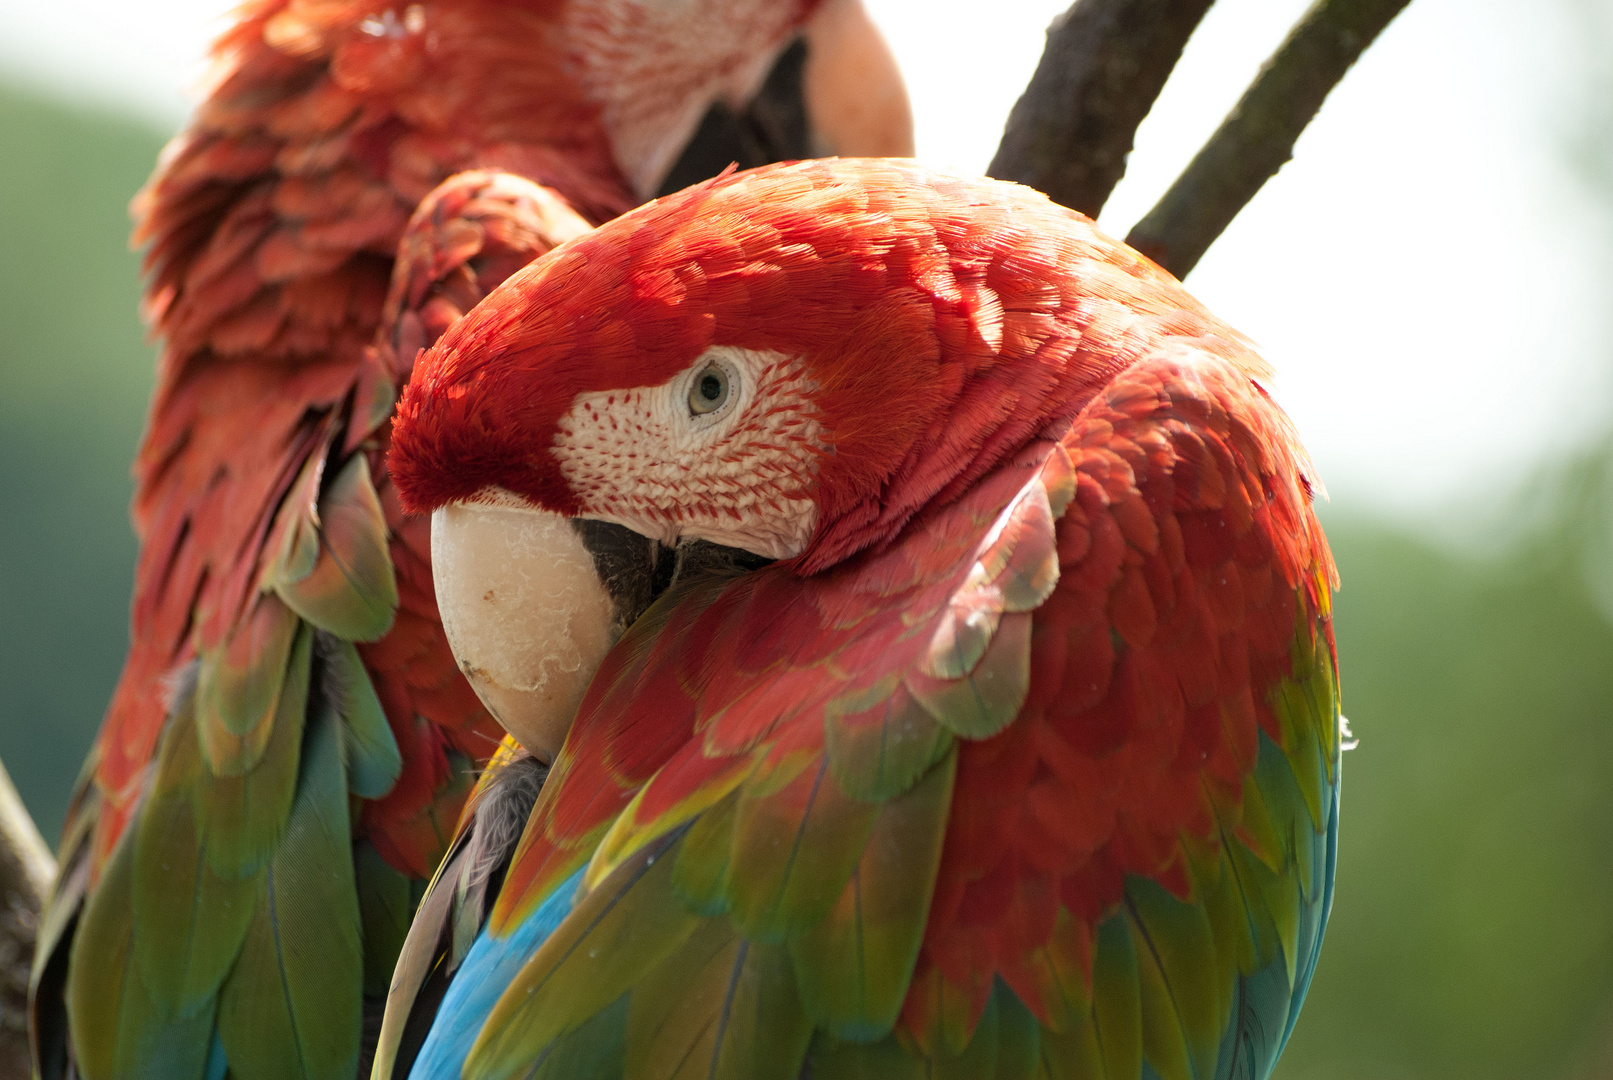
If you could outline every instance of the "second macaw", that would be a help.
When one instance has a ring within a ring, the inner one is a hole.
[[[444,0],[390,5],[358,0],[249,0],[219,40],[208,93],[137,201],[138,239],[148,244],[146,311],[163,344],[148,427],[136,461],[135,523],[140,539],[128,659],[69,811],[58,879],[41,923],[30,995],[35,1069],[44,1080],[348,1078],[361,1068],[415,900],[443,853],[478,766],[503,734],[449,653],[431,580],[428,523],[404,519],[383,465],[394,399],[417,353],[502,278],[534,256],[652,195],[713,102],[742,107],[793,34],[808,37],[807,102],[839,100],[814,74],[859,62],[888,100],[905,106],[898,78],[857,0]],[[824,104],[809,127],[830,146],[866,146],[870,132],[905,151],[903,108],[835,126]]]
[[[1333,890],[1342,730],[1329,603],[1336,573],[1313,509],[1310,466],[1290,424],[1257,381],[1268,371],[1249,344],[1145,258],[1027,188],[939,175],[909,162],[846,160],[761,169],[696,187],[616,220],[523,269],[451,330],[419,364],[401,402],[389,464],[405,507],[433,515],[434,562],[456,656],[473,670],[519,647],[573,656],[583,679],[601,662],[547,780],[514,748],[493,770],[456,854],[426,900],[394,982],[377,1074],[419,1079],[929,1077],[1107,1080],[1263,1080],[1290,1034],[1315,967]],[[498,596],[510,561],[484,559],[489,544],[551,566],[576,557],[576,521],[618,524],[680,552],[670,586],[613,648],[594,628],[610,609],[607,591],[583,579],[558,632],[552,605],[529,625],[474,617]]]

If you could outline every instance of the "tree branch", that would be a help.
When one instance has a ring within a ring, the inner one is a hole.
[[[1078,0],[1048,28],[1046,49],[1025,91],[1010,114],[1000,146],[987,172],[991,177],[1019,182],[1043,191],[1055,201],[1095,218],[1124,172],[1136,130],[1158,96],[1189,38],[1214,0]]]
[[[55,862],[4,769],[0,763],[0,1077],[26,1078],[31,1072],[27,1039],[27,999],[37,917],[55,874]]]
[[[1154,208],[1133,228],[1126,241],[1181,279],[1187,275],[1218,236],[1272,175],[1292,157],[1294,143],[1348,69],[1409,0],[1317,0],[1262,70],[1227,118]]]

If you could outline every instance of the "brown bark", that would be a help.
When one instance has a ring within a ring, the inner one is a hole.
[[[1136,130],[1160,92],[1189,38],[1213,0],[1079,0],[1048,29],[1046,48],[1029,84],[1011,113],[988,175],[1032,186],[1064,205],[1095,218],[1124,172]]]
[[[25,1080],[30,1074],[27,1034],[27,996],[37,918],[55,873],[55,862],[4,769],[0,763],[0,1080]]]
[[[1224,122],[1154,208],[1132,230],[1126,241],[1181,279],[1187,275],[1212,243],[1269,178],[1292,157],[1294,143],[1348,69],[1409,0],[1318,0],[1290,33]]]

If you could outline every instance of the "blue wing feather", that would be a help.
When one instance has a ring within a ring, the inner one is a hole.
[[[584,870],[579,869],[535,909],[511,934],[501,937],[492,935],[484,925],[448,989],[428,1035],[410,1073],[411,1080],[458,1080],[470,1051],[488,1016],[519,970],[571,911]]]

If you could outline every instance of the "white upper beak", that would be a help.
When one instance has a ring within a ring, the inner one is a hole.
[[[450,646],[469,682],[496,719],[535,757],[550,763],[562,744],[594,672],[621,632],[622,616],[578,530],[563,516],[521,505],[452,504],[434,511],[431,532],[432,565],[438,605]]]

